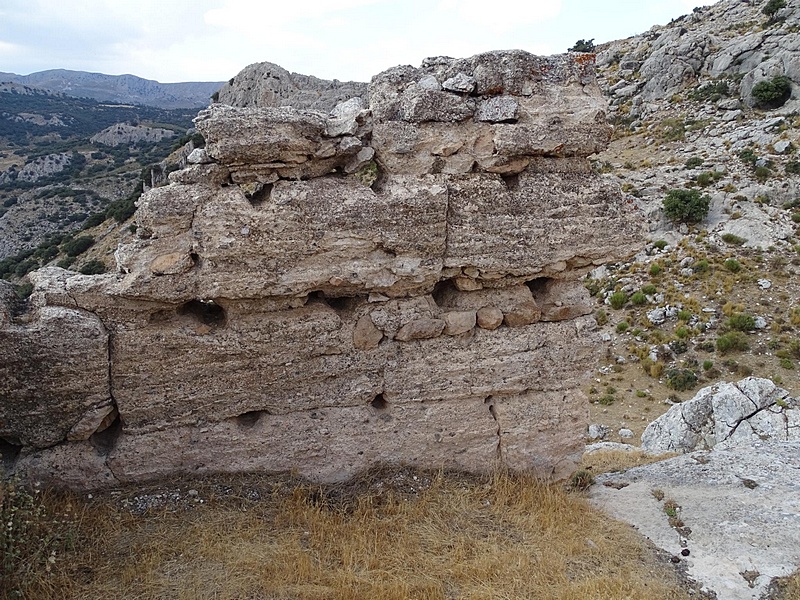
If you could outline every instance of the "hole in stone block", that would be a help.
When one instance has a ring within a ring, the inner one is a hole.
[[[501,177],[506,187],[510,191],[516,191],[519,187],[519,174],[508,174],[506,175],[502,175]]]
[[[526,285],[530,290],[536,302],[541,305],[548,292],[548,288],[553,279],[548,277],[541,277],[526,282]]]
[[[92,445],[99,454],[106,457],[114,448],[118,440],[122,430],[122,421],[118,415],[110,426],[102,431],[92,434],[89,440]]]
[[[254,410],[256,411],[249,411],[241,414],[235,417],[236,421],[238,425],[244,428],[249,428],[253,427],[258,423],[262,416],[262,415],[267,414],[266,411]]]
[[[3,467],[4,471],[8,472],[12,470],[22,449],[22,445],[18,443],[18,440],[11,440],[4,438],[0,438],[0,463]]]
[[[382,393],[378,393],[371,402],[371,406],[377,410],[384,410],[388,408],[388,403],[385,399]]]
[[[186,315],[191,317],[199,322],[212,327],[224,326],[226,321],[225,309],[212,300],[193,300],[182,305],[178,311],[178,315]]]
[[[435,304],[441,308],[448,306],[448,300],[454,295],[459,293],[452,280],[449,279],[441,281],[436,284],[432,293]]]
[[[273,184],[264,184],[256,182],[245,186],[241,186],[245,194],[245,196],[250,202],[252,206],[257,207],[270,197],[273,188]]]
[[[329,297],[322,291],[313,291],[308,294],[307,303],[322,303],[338,312],[345,311],[349,309],[354,298],[345,296],[339,297]]]

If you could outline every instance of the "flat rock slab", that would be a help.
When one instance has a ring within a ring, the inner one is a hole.
[[[689,576],[717,594],[718,600],[755,600],[763,598],[771,579],[792,574],[800,565],[800,441],[744,444],[733,448],[696,452],[627,471],[599,476],[590,493],[590,501],[597,507],[616,518],[631,524],[658,546],[686,562]],[[671,526],[664,505],[671,498],[680,506],[677,515],[682,522],[681,531]],[[663,500],[657,499],[654,489],[663,491]],[[689,556],[682,557],[681,551],[689,550]]]

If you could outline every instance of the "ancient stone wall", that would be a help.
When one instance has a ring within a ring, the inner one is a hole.
[[[580,279],[593,266],[628,256],[639,243],[640,221],[613,186],[594,175],[586,158],[606,144],[610,135],[589,54],[538,57],[519,51],[489,53],[466,59],[430,58],[419,68],[399,67],[374,76],[367,95],[345,99],[327,113],[252,101],[235,84],[253,85],[253,67],[224,94],[245,106],[214,104],[195,119],[207,147],[190,155],[188,168],[171,174],[169,185],[148,191],[139,202],[136,233],[117,250],[118,274],[89,277],[50,267],[31,274],[35,287],[26,314],[0,319],[0,435],[18,455],[15,468],[24,475],[83,489],[187,473],[293,470],[318,480],[339,480],[380,461],[483,471],[502,465],[547,477],[568,475],[581,453],[588,409],[578,387],[595,362],[591,307]]]

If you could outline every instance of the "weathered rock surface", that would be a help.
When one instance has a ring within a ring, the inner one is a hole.
[[[771,380],[749,377],[736,383],[721,383],[701,389],[691,400],[673,406],[663,415],[651,423],[642,434],[642,449],[653,454],[672,452],[688,452],[720,446],[727,447],[744,442],[764,440],[783,441],[800,440],[800,403],[785,390],[776,386]]]
[[[291,469],[318,479],[341,479],[380,460],[485,471],[499,464],[549,477],[569,474],[581,453],[588,412],[579,385],[591,365],[594,323],[580,278],[594,266],[624,257],[639,245],[639,219],[613,185],[598,182],[586,158],[607,142],[608,132],[590,57],[579,55],[543,58],[512,50],[465,59],[430,58],[419,70],[403,66],[375,76],[366,97],[337,84],[326,88],[338,101],[323,108],[297,99],[319,87],[296,89],[297,79],[266,67],[250,68],[219,94],[239,106],[214,105],[195,120],[207,143],[202,159],[171,175],[169,185],[147,191],[138,202],[136,237],[117,248],[118,274],[85,277],[54,268],[37,271],[28,314],[0,319],[0,357],[27,378],[25,385],[2,384],[3,438],[21,447],[18,472],[76,488],[170,476],[175,473]],[[39,353],[59,369],[33,373]],[[78,335],[94,340],[80,345],[83,358],[73,346]],[[242,83],[261,78],[250,94]],[[64,374],[83,394],[63,385]]]
[[[601,475],[590,491],[590,502],[606,512],[636,527],[638,531],[685,564],[691,577],[716,594],[717,600],[761,600],[772,578],[791,575],[800,564],[800,442],[754,441],[748,439],[723,449],[719,444],[711,451],[699,451],[619,473]],[[672,527],[664,506],[669,499],[677,503],[675,513],[680,522],[673,521]]]
[[[176,135],[174,131],[162,128],[139,125],[132,125],[128,123],[116,123],[101,131],[90,138],[91,143],[109,146],[117,146],[123,144],[133,144],[141,142],[157,142],[165,138],[170,138]]]

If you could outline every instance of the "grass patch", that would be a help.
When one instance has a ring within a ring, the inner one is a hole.
[[[537,599],[593,598],[600,599],[688,599],[673,570],[655,559],[649,545],[629,527],[592,510],[580,493],[566,493],[561,485],[546,485],[529,477],[498,474],[483,477],[394,469],[374,470],[354,482],[336,486],[315,486],[289,479],[188,483],[205,503],[163,508],[136,515],[121,507],[123,499],[143,495],[141,488],[116,497],[97,497],[88,505],[76,496],[68,500],[92,517],[81,520],[81,541],[30,589],[28,597],[39,599],[168,598],[191,600],[258,598],[326,599],[367,599],[526,598],[535,590]]]

